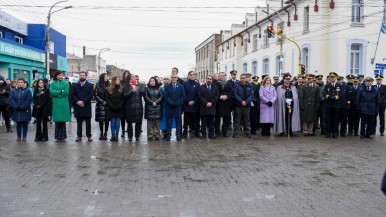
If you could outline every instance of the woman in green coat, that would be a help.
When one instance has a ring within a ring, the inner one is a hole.
[[[59,142],[63,142],[67,138],[66,129],[66,122],[69,122],[71,119],[70,115],[68,95],[69,95],[69,83],[63,79],[63,72],[56,72],[53,79],[54,80],[50,85],[50,93],[52,97],[52,117],[55,124],[55,139]]]

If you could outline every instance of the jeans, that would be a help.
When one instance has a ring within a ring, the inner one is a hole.
[[[181,130],[182,126],[181,123],[182,121],[181,116],[179,117],[174,117],[176,125],[176,136],[177,138],[181,138]],[[168,117],[167,120],[167,125],[168,133],[167,138],[170,139],[171,137],[172,125],[173,117]]]
[[[16,122],[17,128],[17,137],[20,138],[22,137],[25,138],[27,137],[28,126],[28,122]],[[22,134],[23,132],[23,136],[21,136]]]
[[[120,127],[120,123],[121,121],[119,117],[117,118],[111,118],[111,134],[114,135],[118,135]]]

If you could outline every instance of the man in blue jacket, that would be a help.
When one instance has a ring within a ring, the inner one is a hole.
[[[177,83],[179,77],[175,74],[171,76],[171,83],[165,87],[164,98],[166,102],[166,106],[167,128],[168,133],[167,131],[166,141],[170,141],[171,137],[172,123],[173,119],[175,119],[176,127],[176,136],[178,141],[182,141],[181,128],[181,123],[182,109],[183,103],[185,99],[185,93],[183,85]]]
[[[235,85],[234,91],[235,103],[235,122],[234,133],[233,138],[236,138],[238,136],[240,128],[240,124],[241,118],[243,119],[244,127],[244,131],[245,135],[247,138],[251,138],[251,134],[250,121],[249,117],[250,115],[250,107],[253,95],[253,87],[247,82],[245,73],[240,76],[240,81],[239,83]]]
[[[74,105],[74,113],[77,120],[77,135],[76,142],[80,142],[82,139],[82,125],[84,121],[86,124],[86,134],[89,142],[93,141],[91,131],[91,120],[92,114],[91,101],[93,94],[93,85],[87,81],[87,72],[79,72],[79,82],[73,84],[73,91],[71,95]]]
[[[196,78],[196,74],[193,70],[188,73],[188,80],[183,83],[183,85],[185,92],[185,98],[183,108],[184,113],[183,130],[183,138],[187,138],[186,137],[188,133],[188,127],[190,128],[189,129],[194,131],[196,137],[200,137],[200,131],[199,133],[200,128],[199,123],[200,122],[199,115],[199,102],[198,93],[200,86],[200,84],[195,80]]]

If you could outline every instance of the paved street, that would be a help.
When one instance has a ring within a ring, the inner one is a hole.
[[[93,142],[74,143],[76,124],[73,122],[67,125],[70,136],[66,143],[55,143],[53,137],[53,125],[49,126],[50,130],[50,141],[46,143],[33,143],[35,128],[31,123],[27,142],[15,143],[16,133],[6,135],[4,127],[0,127],[1,142],[0,147],[0,216],[89,216],[196,217],[291,216],[377,216],[382,217],[386,216],[386,197],[379,191],[381,178],[386,167],[386,139],[377,135],[374,140],[361,140],[357,137],[340,138],[336,140],[319,137],[305,138],[299,135],[291,139],[275,136],[270,138],[255,136],[251,139],[240,138],[234,139],[201,140],[194,138],[180,142],[146,141],[145,130],[139,142],[129,142],[123,139],[116,143],[98,141],[98,125],[93,121]]]

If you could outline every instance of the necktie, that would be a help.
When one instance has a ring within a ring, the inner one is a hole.
[[[378,90],[380,87],[380,85],[378,85],[377,88]]]
[[[208,85],[208,91],[210,94],[211,86],[211,85]]]
[[[370,91],[370,87],[368,87],[368,91]]]
[[[174,89],[177,87],[175,86],[177,85],[173,84]]]

